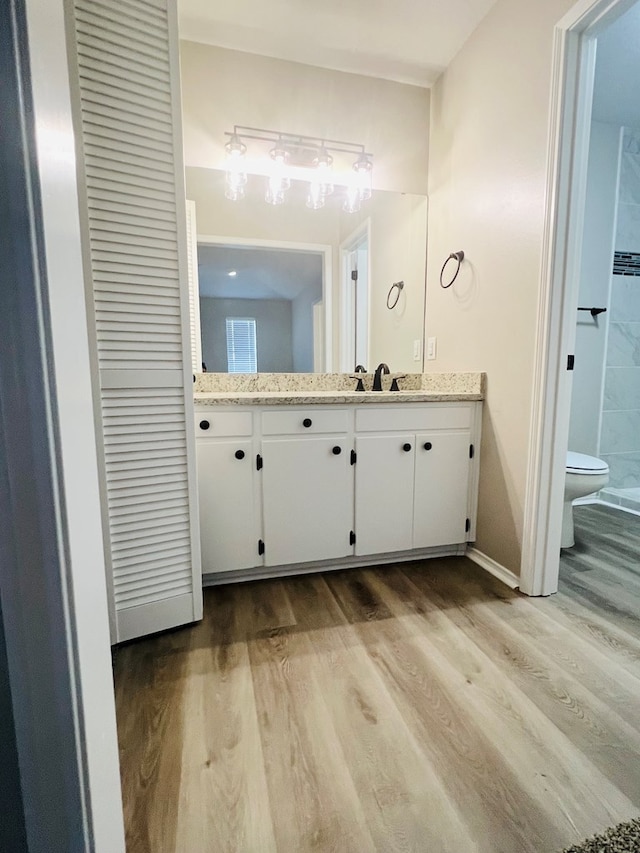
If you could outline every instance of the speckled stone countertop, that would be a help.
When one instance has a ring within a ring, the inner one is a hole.
[[[401,390],[395,393],[388,390],[394,374],[383,376],[383,392],[370,391],[373,380],[373,374],[362,374],[366,390],[362,392],[355,392],[355,381],[347,374],[256,374],[250,375],[214,374],[197,374],[194,386],[194,401],[197,406],[238,405],[280,405],[357,404],[465,401],[484,400],[485,373],[415,374],[396,374]]]

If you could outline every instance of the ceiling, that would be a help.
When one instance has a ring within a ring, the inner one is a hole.
[[[614,123],[640,129],[640,98],[638,92],[638,81],[640,81],[640,2],[637,2],[631,9],[617,20],[598,37],[596,55],[596,70],[594,90],[593,118],[599,121]]]
[[[348,0],[325,0],[321,3],[303,0],[255,0],[178,0],[180,38],[228,48],[327,68],[427,87],[431,86],[453,58],[471,33],[494,4],[495,0]]]
[[[280,299],[293,300],[307,288],[316,286],[319,299],[322,294],[323,266],[323,256],[317,253],[231,246],[198,245],[198,258],[199,289],[201,297],[256,299]],[[230,271],[235,271],[237,276],[229,277]]]

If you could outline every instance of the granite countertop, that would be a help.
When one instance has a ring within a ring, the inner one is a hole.
[[[461,373],[457,374],[416,374],[402,375],[399,382],[406,387],[395,393],[388,390],[355,392],[355,383],[348,375],[332,374],[273,374],[271,383],[264,374],[257,377],[236,377],[223,374],[202,374],[197,377],[194,396],[196,406],[249,405],[311,405],[444,402],[484,400],[485,377],[484,373]],[[363,375],[365,386],[371,387],[372,375]],[[385,385],[389,385],[393,374],[384,377]]]
[[[483,400],[483,394],[458,392],[438,393],[416,390],[392,392],[388,391],[377,392],[369,391],[362,392],[348,391],[318,391],[293,390],[289,391],[263,392],[195,392],[194,403],[198,406],[238,405],[281,405],[356,404],[434,402],[465,401]]]

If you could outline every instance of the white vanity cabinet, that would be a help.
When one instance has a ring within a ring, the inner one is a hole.
[[[434,403],[425,405],[364,407],[355,413],[357,463],[355,477],[356,555],[369,555],[455,545],[468,540],[475,509],[475,498],[471,478],[475,453],[472,434],[479,429],[478,410],[473,403]]]
[[[257,406],[240,410],[199,409],[196,414],[201,528],[204,572],[212,577],[227,572],[265,575],[296,566],[332,567],[384,562],[387,554],[393,560],[459,553],[474,538],[478,474],[476,448],[479,442],[481,402],[454,401],[450,402],[364,404],[360,405]]]
[[[402,433],[394,433],[387,435],[358,435],[355,439],[357,461],[355,473],[355,530],[356,536],[355,551],[356,555],[365,555],[403,551],[412,549],[414,481],[414,458],[415,452],[413,436]]]
[[[262,494],[265,552],[265,564],[271,566],[336,559],[352,553],[353,503],[353,477],[350,464],[352,411],[344,408],[328,409],[309,407],[308,408],[267,411],[261,414]]]
[[[253,568],[263,563],[260,544],[259,503],[256,457],[254,450],[252,416],[251,412],[217,412],[212,409],[207,412],[196,413],[198,489],[203,574],[208,574]]]

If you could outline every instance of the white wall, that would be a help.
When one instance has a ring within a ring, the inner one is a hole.
[[[356,218],[343,214],[340,224],[340,241],[344,243],[362,222],[370,220],[370,326],[369,330],[371,363],[367,368],[373,370],[378,363],[387,361],[392,371],[420,372],[423,362],[413,360],[413,342],[418,339],[422,347],[424,321],[423,317],[426,281],[426,248],[424,238],[427,227],[427,200],[424,196],[385,193],[373,196],[371,202]],[[405,282],[397,306],[390,311],[387,307],[387,295],[392,284],[401,280]]]
[[[374,155],[374,188],[425,194],[427,186],[430,90],[419,87],[195,43],[183,41],[180,46],[183,99],[185,165],[223,169],[225,136],[236,125],[260,127],[279,131],[361,143]]]
[[[593,121],[591,129],[580,280],[579,305],[587,307],[608,307],[612,273],[620,140],[620,129],[618,125]],[[599,435],[604,375],[605,352],[610,313],[601,314],[596,318],[585,312],[578,312],[575,351],[575,368],[573,380],[569,442],[570,449],[595,456],[599,455]]]
[[[517,574],[520,568],[532,396],[533,361],[541,267],[553,27],[575,0],[498,0],[432,90],[429,184],[429,213],[426,335],[438,338],[438,360],[425,362],[427,371],[486,370],[489,384],[484,410],[477,548]],[[439,270],[449,252],[464,249],[467,260],[456,284],[446,291],[438,287]]]

